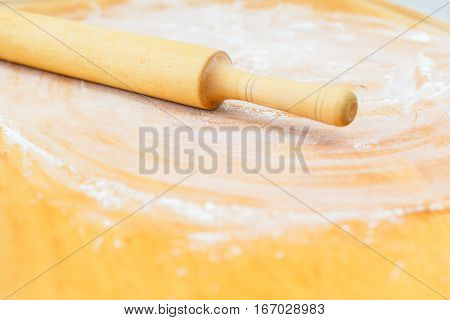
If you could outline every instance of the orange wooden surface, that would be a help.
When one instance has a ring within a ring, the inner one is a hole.
[[[342,220],[338,223],[347,233],[329,223],[288,230],[279,237],[264,235],[252,238],[237,238],[211,245],[203,245],[189,241],[191,235],[212,230],[178,218],[158,207],[157,214],[137,214],[91,243],[75,251],[111,225],[99,219],[90,221],[82,214],[101,210],[93,199],[53,175],[56,170],[27,155],[19,146],[7,143],[8,133],[2,127],[0,140],[0,294],[11,299],[298,299],[438,299],[450,296],[450,211],[447,207],[434,209],[424,208],[413,213],[400,216],[397,220],[381,220],[375,227],[363,219]],[[415,13],[386,5],[382,1],[295,1],[313,4],[321,10],[333,10],[385,17],[407,25],[417,17]],[[210,194],[194,186],[180,186],[170,191],[175,195],[199,201]],[[413,182],[424,178],[425,174],[418,168],[398,172],[398,176],[388,179]],[[59,130],[67,130],[74,135],[73,144],[77,144],[76,132],[56,114],[54,124],[49,123],[42,127],[60,126]],[[121,150],[128,148],[110,136],[98,132],[96,138]],[[118,221],[130,213],[129,209],[108,210],[108,221]],[[148,188],[155,195],[170,187],[169,182],[156,180]],[[449,158],[444,156],[436,164],[442,177],[449,176]],[[136,184],[148,183],[139,180],[111,167],[110,173]],[[295,207],[298,203],[280,190],[273,189],[280,199]],[[248,2],[257,10],[271,7],[275,1]],[[225,195],[226,201],[244,203],[250,200],[245,196]],[[426,28],[439,28],[439,32],[447,32],[440,21],[427,22]],[[53,83],[71,83],[75,81],[56,77]],[[361,184],[379,183],[369,175],[367,181],[357,180]],[[311,151],[328,150],[325,142]],[[449,145],[448,135],[439,141],[444,147]],[[43,13],[59,14],[59,9],[54,12],[47,6]],[[17,91],[17,100],[19,105],[23,91]],[[450,196],[449,191],[442,201],[448,203]],[[269,184],[255,177],[258,184]],[[79,19],[85,14],[70,14]],[[39,11],[33,4],[29,11]],[[430,186],[434,183],[430,172]],[[0,109],[14,106],[1,105]],[[61,144],[62,148],[71,146]]]

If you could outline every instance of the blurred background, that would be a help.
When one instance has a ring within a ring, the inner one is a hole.
[[[434,10],[444,4],[448,1],[442,0],[393,0],[391,1],[413,9],[421,11],[425,13],[430,13]],[[446,7],[436,14],[437,17],[445,19],[450,22],[450,5],[447,5]]]

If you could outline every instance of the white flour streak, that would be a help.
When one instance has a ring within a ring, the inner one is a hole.
[[[44,160],[50,164],[54,165],[58,167],[63,167],[63,161],[57,158],[50,154],[46,151],[33,143],[27,139],[17,131],[12,129],[6,125],[6,122],[0,116],[0,128],[3,132],[4,137],[6,142],[10,145],[18,145],[22,150],[25,154],[38,156],[40,158]]]

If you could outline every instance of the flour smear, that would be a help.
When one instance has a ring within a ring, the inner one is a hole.
[[[242,102],[230,101],[214,112],[183,107],[175,104],[3,62],[0,63],[0,83],[3,89],[0,98],[0,125],[6,149],[20,146],[24,154],[25,167],[32,182],[33,170],[44,169],[54,179],[96,201],[98,206],[79,213],[88,221],[96,220],[106,226],[113,223],[110,213],[114,211],[132,211],[184,177],[159,173],[141,177],[138,172],[138,127],[153,126],[160,130],[165,126],[179,125],[170,114],[197,130],[206,125],[260,126],[277,117],[273,126],[311,126],[302,152],[312,173],[281,174],[268,177],[298,199],[294,199],[259,176],[238,173],[230,175],[220,172],[214,175],[195,175],[142,210],[143,214],[198,226],[201,230],[189,234],[189,242],[212,245],[236,238],[278,237],[291,230],[329,224],[324,217],[338,223],[353,220],[365,221],[375,229],[379,221],[401,222],[402,215],[449,209],[450,185],[449,105],[450,101],[450,38],[439,31],[418,26],[334,81],[354,89],[360,101],[360,111],[354,123],[345,129],[333,128],[270,109]],[[267,8],[247,8],[240,2],[228,4],[192,4],[182,1],[133,1],[94,12],[84,19],[88,23],[224,49],[232,58],[236,66],[245,70],[303,81],[327,82],[404,30],[403,25],[383,19],[340,13],[322,13],[302,5],[282,4]],[[228,150],[220,148],[216,152],[224,158]],[[119,249],[123,244],[118,238],[113,245]],[[306,203],[322,215],[316,213],[300,202]],[[219,135],[219,144],[226,137]]]

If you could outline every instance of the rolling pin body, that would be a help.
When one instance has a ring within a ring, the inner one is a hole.
[[[253,102],[333,125],[341,126],[349,124],[356,116],[357,100],[353,93],[341,87],[327,86],[323,88],[316,84],[307,84],[266,76],[261,76],[239,70],[233,67],[227,53],[206,47],[119,31],[41,15],[13,11],[5,8],[0,10],[0,58],[9,61],[52,72],[90,81],[159,98],[205,109],[214,109],[227,99],[237,99]]]
[[[113,30],[41,15],[20,12],[20,15],[7,9],[1,9],[0,14],[0,58],[9,61],[81,79],[193,106],[208,108],[208,103],[203,101],[201,85],[203,72],[210,58],[220,52],[209,48]]]

